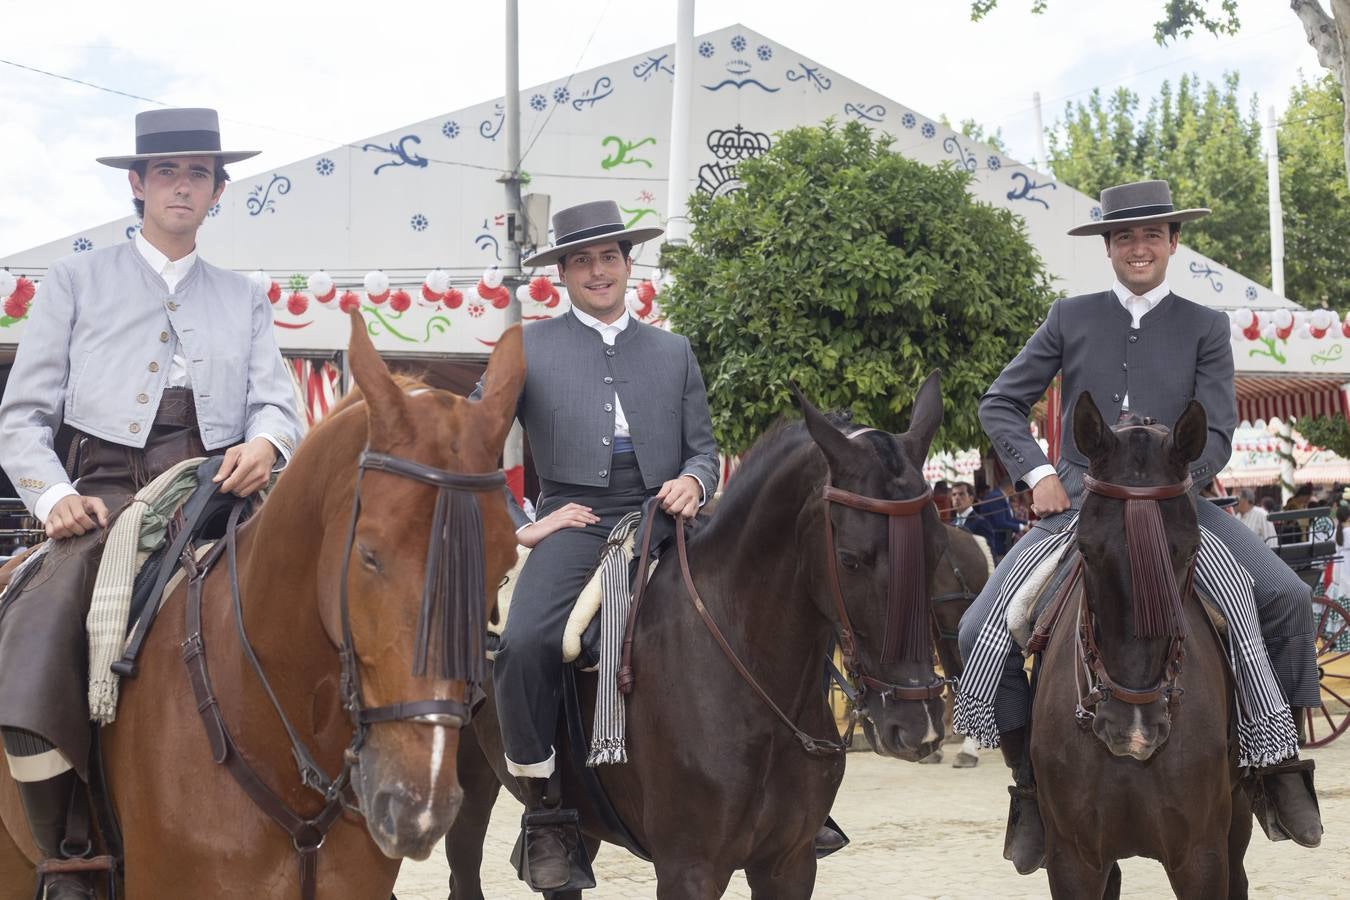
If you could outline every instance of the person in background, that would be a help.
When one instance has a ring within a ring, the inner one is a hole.
[[[1268,545],[1274,546],[1276,541],[1276,533],[1274,525],[1268,519],[1268,514],[1265,508],[1256,504],[1254,493],[1249,487],[1239,490],[1236,512],[1238,518],[1248,528]]]
[[[989,525],[992,531],[991,551],[996,561],[1002,558],[1026,521],[1015,516],[1008,499],[1007,494],[1012,492],[1011,481],[1005,476],[999,486],[991,487],[987,485],[983,471],[977,471],[974,480],[975,491],[977,499],[975,510]]]

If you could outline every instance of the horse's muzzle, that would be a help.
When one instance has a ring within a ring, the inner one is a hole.
[[[1143,705],[1132,705],[1109,700],[1101,703],[1092,722],[1092,731],[1114,755],[1133,758],[1140,761],[1148,760],[1162,747],[1170,735],[1171,722],[1166,699]]]
[[[864,733],[874,751],[880,755],[915,762],[926,757],[940,747],[944,736],[943,705],[940,699],[883,702],[875,697],[869,697],[863,721]]]

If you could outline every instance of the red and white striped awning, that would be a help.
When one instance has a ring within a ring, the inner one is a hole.
[[[1323,416],[1350,416],[1350,406],[1342,387],[1344,380],[1340,377],[1297,375],[1254,375],[1239,374],[1235,380],[1239,420],[1253,422],[1275,418],[1286,421],[1292,418]]]

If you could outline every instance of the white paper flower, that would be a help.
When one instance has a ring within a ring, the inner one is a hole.
[[[327,296],[334,288],[333,278],[324,271],[320,270],[312,274],[308,277],[307,284],[309,292],[316,297]]]
[[[363,284],[368,294],[373,295],[381,295],[387,292],[390,284],[388,276],[383,272],[379,270],[375,270],[367,273],[364,277]]]
[[[443,294],[450,288],[450,277],[448,273],[441,269],[437,269],[428,273],[424,281],[425,284],[429,290],[437,294]]]

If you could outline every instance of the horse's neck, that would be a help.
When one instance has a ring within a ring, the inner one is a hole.
[[[812,566],[798,565],[804,554],[825,554],[821,529],[807,529],[798,542],[797,521],[804,505],[813,501],[819,475],[798,465],[785,464],[766,480],[754,497],[740,508],[720,507],[709,526],[689,546],[690,566],[702,599],[735,648],[754,647],[753,671],[789,681],[802,680],[818,684],[819,671],[803,661],[822,655],[832,636],[832,627],[814,604],[808,579]],[[686,591],[682,581],[673,582],[682,594]]]

